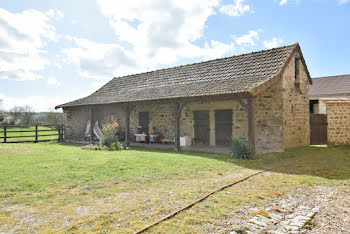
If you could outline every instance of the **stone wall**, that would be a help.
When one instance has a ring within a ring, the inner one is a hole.
[[[204,110],[209,111],[210,130],[210,145],[215,146],[215,110],[229,109],[233,110],[233,136],[238,136],[247,139],[247,115],[245,109],[236,101],[230,101],[197,102],[195,102],[186,104],[182,110],[180,120],[180,136],[188,136],[193,143],[194,135],[194,121],[193,112],[199,110]],[[171,103],[165,104],[146,104],[138,103],[131,113],[131,122],[130,126],[132,134],[136,133],[136,129],[138,125],[138,112],[148,111],[150,118],[149,130],[152,132],[154,129],[162,134],[166,139],[173,140],[175,136],[175,129],[173,111],[175,106]]]
[[[319,102],[319,104],[314,104],[314,114],[327,114],[327,106],[325,102],[321,99],[336,98],[350,98],[350,94],[336,94],[332,95],[326,95],[310,96],[310,100],[318,100]]]
[[[256,100],[255,114],[256,118],[256,152],[261,153],[277,151],[282,151],[287,148],[309,145],[310,139],[309,112],[309,82],[305,68],[299,58],[299,76],[297,82],[295,78],[295,59],[291,59],[279,80],[261,93],[257,95]]]
[[[145,103],[138,103],[132,110],[130,114],[130,133],[134,135],[137,131],[137,127],[139,124],[139,112],[149,112],[149,133],[156,131],[161,132],[163,136],[167,139],[173,139],[175,135],[174,132],[174,125],[173,104],[161,104],[157,103],[153,104]]]
[[[327,103],[327,109],[328,131],[328,142],[329,144],[338,145],[346,145],[350,144],[350,103],[348,102],[344,102],[342,103]]]
[[[183,108],[181,117],[181,121],[180,136],[189,136],[193,141],[194,135],[194,121],[193,112],[203,110],[209,111],[209,122],[210,146],[215,146],[216,139],[215,138],[215,110],[233,110],[232,122],[233,121],[232,129],[233,137],[237,136],[246,140],[247,142],[248,132],[248,122],[247,113],[245,109],[241,105],[238,101],[230,100],[232,101],[223,101],[201,102],[189,103]]]
[[[283,114],[282,85],[282,79],[279,79],[277,82],[269,87],[263,92],[257,95],[256,100],[255,113],[256,123],[256,153],[261,153],[277,151],[283,151]]]
[[[125,113],[123,107],[119,104],[110,104],[106,105],[99,105],[94,108],[94,121],[98,120],[101,126],[107,123],[109,123],[118,122],[121,130],[125,131]]]
[[[72,108],[64,108],[63,110],[65,114],[66,112],[67,119],[65,127],[65,139],[68,140],[75,140],[79,141],[84,139],[84,135],[86,130],[87,122],[90,118],[90,108],[86,107],[76,107]]]
[[[283,93],[282,91],[283,99],[283,144],[284,148],[289,148],[303,146],[310,144],[310,129],[309,104],[309,82],[305,68],[301,60],[299,58],[299,76],[296,81],[295,74],[295,59],[291,59],[288,65],[283,74]]]
[[[86,106],[82,106],[80,107],[68,108],[64,108],[63,111],[67,114],[67,119],[65,127],[65,140],[75,140],[80,141],[84,139],[86,129],[88,120],[90,120],[90,107]],[[94,121],[98,120],[101,126],[106,123],[109,123],[117,121],[120,125],[120,129],[124,130],[125,122],[125,115],[121,105],[115,104],[111,104],[107,105],[99,105],[94,107]]]

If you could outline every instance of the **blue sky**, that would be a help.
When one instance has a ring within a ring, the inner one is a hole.
[[[190,0],[134,0],[130,1],[120,0],[37,0],[33,1],[21,0],[1,0],[0,5],[0,98],[4,101],[3,108],[8,109],[16,105],[31,105],[37,111],[46,111],[58,104],[88,95],[93,92],[113,77],[223,57],[281,46],[299,42],[312,77],[345,74],[350,74],[350,0]]]

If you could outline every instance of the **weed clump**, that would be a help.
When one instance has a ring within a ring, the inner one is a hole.
[[[241,139],[237,137],[235,137],[232,141],[232,147],[231,145],[232,155],[233,157],[239,159],[251,159],[253,158],[253,154],[246,142]]]

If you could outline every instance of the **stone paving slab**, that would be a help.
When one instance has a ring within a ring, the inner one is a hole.
[[[308,222],[312,219],[319,210],[319,206],[312,207],[304,205],[300,205],[293,201],[283,200],[281,202],[281,209],[277,209],[268,208],[262,212],[255,208],[250,209],[250,212],[261,213],[267,214],[268,217],[258,214],[252,218],[248,220],[245,231],[249,234],[252,233],[269,233],[273,234],[282,233],[298,233],[305,225]],[[235,231],[230,233],[236,233]]]

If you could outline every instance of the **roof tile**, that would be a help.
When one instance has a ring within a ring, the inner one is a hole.
[[[86,97],[61,105],[56,108],[83,105],[115,103],[149,100],[187,97],[248,92],[273,77],[280,71],[297,44],[246,54],[181,66],[137,74],[114,78],[94,93]]]
[[[310,96],[334,95],[341,94],[350,94],[350,75],[340,75],[338,76],[334,76],[315,78],[312,79],[313,83],[314,84],[310,86]]]

